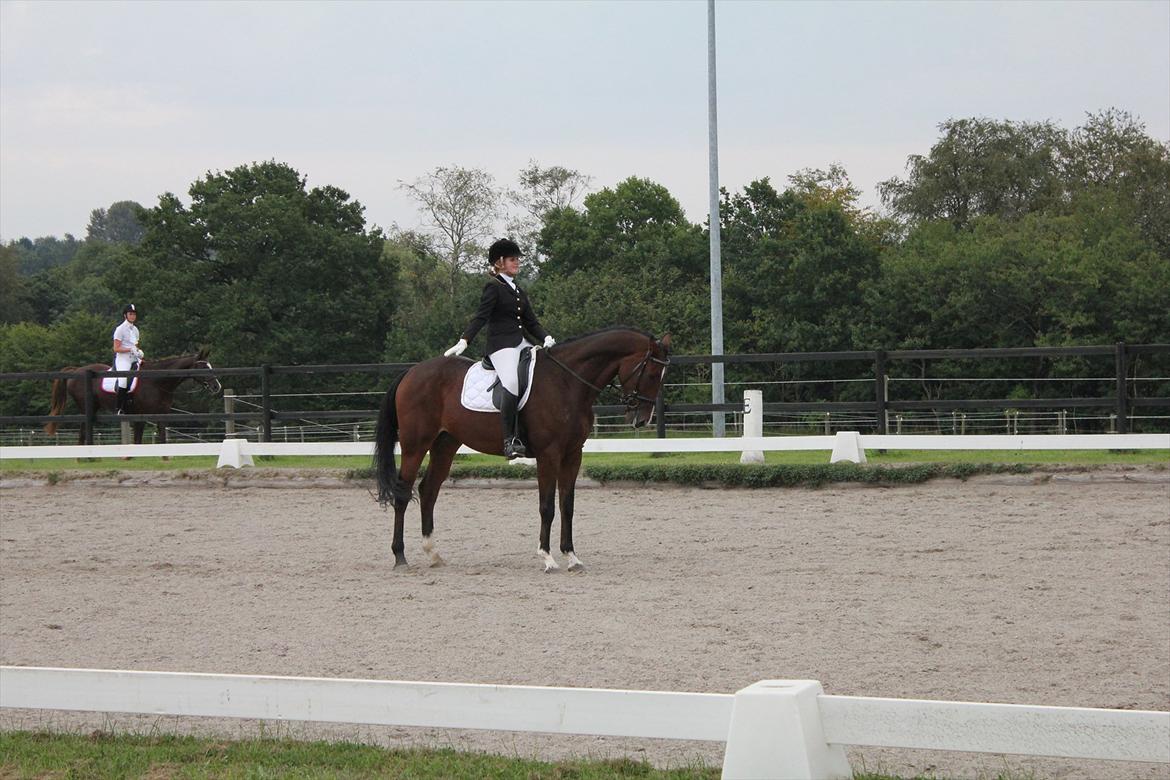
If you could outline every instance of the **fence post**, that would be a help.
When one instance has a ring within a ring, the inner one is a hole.
[[[1129,432],[1128,417],[1127,384],[1127,363],[1126,348],[1124,342],[1118,342],[1115,346],[1116,390],[1116,401],[1117,427],[1118,433],[1125,434]]]
[[[656,433],[657,438],[666,438],[665,406],[663,396],[665,390],[661,388],[655,400],[655,405]]]
[[[94,444],[94,431],[96,420],[96,411],[94,399],[94,386],[95,372],[88,368],[84,373],[84,413],[85,417],[84,428],[84,444],[89,445]]]
[[[261,366],[260,370],[262,405],[262,442],[272,442],[272,413],[270,388],[271,366],[267,364]]]
[[[224,404],[224,411],[225,415],[230,415],[234,414],[235,408],[235,396],[234,389],[228,388],[224,388],[223,392]],[[225,439],[235,435],[235,422],[233,418],[227,417],[224,422],[225,432]]]
[[[826,743],[817,697],[824,692],[819,682],[810,680],[764,680],[737,692],[733,703],[722,773],[724,780],[765,780],[773,778],[789,778],[793,780],[844,780],[853,776],[843,746]]]
[[[883,435],[888,433],[888,401],[886,385],[886,362],[887,354],[883,349],[875,352],[875,404],[877,428],[878,433]]]

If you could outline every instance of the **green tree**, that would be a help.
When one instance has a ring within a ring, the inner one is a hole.
[[[927,155],[913,155],[908,159],[906,179],[892,178],[878,184],[878,190],[884,204],[899,218],[911,224],[936,219],[949,221],[955,229],[967,228],[976,217],[992,215],[1012,219],[1027,213],[1046,209],[1061,201],[1064,189],[1060,169],[1061,149],[1065,142],[1065,132],[1049,122],[1035,123],[972,118],[946,120],[939,127],[943,134]]]
[[[767,178],[753,182],[734,196],[724,192],[720,211],[724,277],[725,324],[728,352],[823,351],[852,349],[852,331],[861,316],[862,286],[878,273],[878,246],[854,225],[860,214],[849,209],[852,198],[826,197],[821,188],[797,187],[779,194]]]
[[[519,188],[508,192],[506,198],[517,211],[509,220],[508,231],[528,254],[528,268],[539,267],[543,259],[539,250],[539,236],[545,217],[551,212],[578,206],[577,202],[589,189],[591,177],[561,166],[542,167],[535,161],[530,161],[529,165],[519,172]]]
[[[382,251],[383,239],[380,229],[366,229],[362,205],[332,185],[307,189],[303,176],[286,164],[270,161],[209,174],[190,187],[191,207],[187,208],[173,194],[162,195],[157,206],[142,213],[147,230],[136,253],[145,262],[133,273],[132,290],[122,289],[145,309],[143,336],[156,352],[182,352],[203,344],[212,345],[218,358],[229,364],[370,362],[380,360],[383,341],[391,317],[395,271]]]
[[[619,323],[644,328],[658,334],[672,332],[677,350],[706,350],[709,346],[709,297],[707,281],[707,249],[701,228],[688,222],[680,205],[664,187],[646,179],[632,178],[584,197],[584,209],[560,208],[547,213],[539,245],[546,258],[534,288],[534,301],[541,309],[542,323],[560,339]]]
[[[141,216],[143,209],[141,205],[133,201],[119,201],[114,203],[107,209],[95,209],[91,213],[86,236],[87,241],[114,242],[136,244],[140,242],[144,232]]]
[[[44,236],[33,240],[26,237],[9,242],[8,247],[17,252],[20,258],[20,272],[25,275],[30,275],[68,264],[82,244],[70,234],[66,233],[64,237],[60,239],[54,236]]]
[[[425,219],[425,227],[436,240],[436,245],[441,248],[447,272],[449,296],[454,299],[459,293],[459,279],[464,272],[481,269],[485,253],[483,247],[495,229],[500,215],[501,193],[495,188],[493,177],[484,170],[455,167],[436,167],[431,173],[410,183],[400,183],[400,187],[418,202]]]
[[[1086,204],[1108,198],[1117,206],[1127,209],[1144,239],[1150,243],[1170,262],[1170,144],[1149,137],[1143,123],[1126,112],[1112,109],[1089,115],[1084,125],[1076,129],[1068,138],[1062,170],[1073,209],[1086,209]]]
[[[883,257],[882,276],[867,289],[866,300],[872,319],[862,346],[893,348],[965,348],[1165,341],[1170,335],[1170,316],[1164,302],[1170,299],[1170,268],[1140,236],[1123,209],[1097,204],[1093,215],[1031,215],[1016,222],[988,216],[975,221],[971,230],[956,234],[943,223],[928,223],[915,230],[903,245]]]
[[[485,275],[461,273],[455,280],[457,287],[455,296],[450,295],[451,280],[446,262],[431,236],[410,231],[398,231],[386,242],[384,250],[398,270],[394,316],[386,336],[383,357],[386,362],[415,362],[438,355],[458,339],[478,301]]]
[[[20,276],[20,257],[17,250],[10,246],[0,246],[0,323],[8,324],[29,320],[32,316],[33,310],[28,300],[25,280]]]
[[[106,318],[78,312],[50,325],[27,322],[0,325],[0,372],[50,371],[98,362],[109,362],[112,349],[111,335],[115,325]],[[0,383],[0,415],[34,415],[47,414],[50,403],[50,382],[43,379]]]

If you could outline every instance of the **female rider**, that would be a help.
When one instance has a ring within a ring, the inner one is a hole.
[[[445,356],[460,355],[484,325],[488,326],[487,351],[503,387],[501,410],[505,458],[512,459],[528,455],[519,435],[518,426],[519,378],[518,374],[520,355],[523,348],[531,345],[523,338],[526,331],[547,349],[556,343],[537,320],[527,295],[515,282],[522,254],[518,245],[505,237],[494,242],[489,249],[488,260],[490,277],[483,290],[477,311],[456,345],[445,351]]]

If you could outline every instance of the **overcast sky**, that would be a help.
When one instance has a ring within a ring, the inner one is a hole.
[[[150,206],[167,190],[181,195],[204,174],[270,158],[287,163],[307,177],[309,186],[336,185],[364,204],[370,224],[416,227],[422,218],[398,186],[443,165],[484,168],[509,187],[528,160],[575,169],[593,177],[595,189],[637,174],[666,186],[696,223],[707,215],[707,4],[699,0],[600,2],[68,2],[0,0],[0,239],[70,233],[83,238],[91,209],[128,199]],[[1137,114],[1157,139],[1170,139],[1170,2],[756,2],[721,0],[716,3],[721,184],[733,191],[764,175],[781,185],[798,169],[842,163],[871,206],[876,205],[875,182],[903,173],[907,155],[928,152],[944,119],[974,116],[1080,125],[1086,113],[1113,106]]]

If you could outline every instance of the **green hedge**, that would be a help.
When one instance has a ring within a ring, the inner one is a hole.
[[[957,463],[953,464],[924,464],[901,466],[865,466],[853,464],[782,465],[750,465],[728,464],[693,465],[587,465],[581,470],[584,476],[602,483],[620,482],[661,483],[757,488],[776,487],[816,487],[832,483],[855,482],[875,484],[914,484],[937,478],[965,479],[980,474],[1023,474],[1032,472],[1031,466],[1020,464],[994,464]],[[451,469],[450,479],[536,479],[536,467],[501,463],[490,465],[456,465]],[[356,479],[372,479],[374,475],[371,468],[350,471],[349,476]]]

